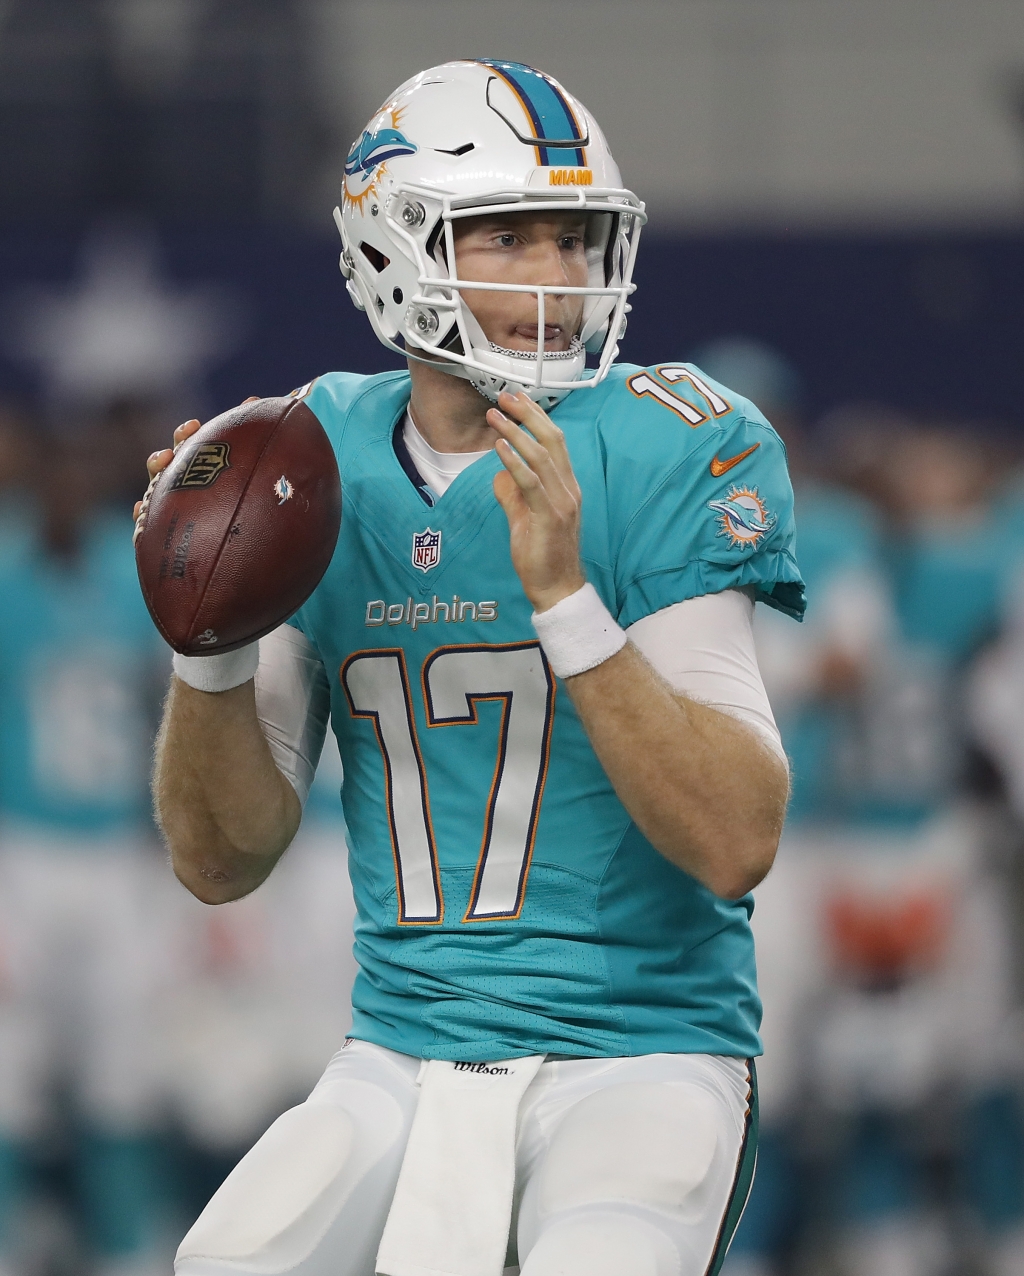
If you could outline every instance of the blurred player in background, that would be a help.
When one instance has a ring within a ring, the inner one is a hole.
[[[750,619],[756,599],[799,617],[803,590],[792,552],[791,492],[779,440],[755,406],[687,365],[614,366],[643,208],[621,180],[595,122],[554,80],[515,62],[456,62],[423,73],[398,89],[349,151],[340,221],[350,293],[388,346],[410,356],[409,374],[329,375],[298,392],[326,426],[338,452],[346,503],[338,551],[325,580],[289,626],[243,652],[177,662],[156,777],[159,808],[178,874],[200,898],[221,903],[255,889],[291,841],[330,713],[344,765],[359,964],[351,1035],[308,1100],[279,1120],[234,1171],[178,1250],[178,1272],[206,1276],[222,1272],[499,1272],[506,1258],[529,1276],[718,1272],[747,1193],[757,1133],[752,1058],[759,1050],[748,892],[772,863],[788,787],[786,768],[754,658]]]
[[[961,691],[962,675],[999,625],[1007,582],[1019,551],[1005,535],[995,505],[995,454],[978,432],[925,423],[889,440],[881,488],[889,524],[888,570],[895,623],[891,642],[863,688],[855,733],[839,759],[850,826],[826,901],[829,955],[841,989],[821,1026],[820,1057],[826,1102],[866,1113],[855,1131],[854,1153],[845,1187],[853,1261],[861,1272],[902,1264],[905,1270],[938,1271],[964,1239],[940,1227],[925,1158],[964,1143],[954,1170],[953,1191],[979,1233],[993,1270],[1013,1274],[1024,1269],[1018,1234],[1021,1216],[1016,1049],[1007,1032],[1013,995],[1007,895],[989,852],[989,829],[969,772],[970,740]]]
[[[160,859],[148,810],[147,773],[149,745],[166,665],[139,594],[122,515],[112,515],[101,504],[107,476],[102,449],[87,435],[20,442],[32,460],[21,472],[32,481],[34,505],[25,508],[21,530],[0,555],[0,954],[0,1270],[20,1271],[29,1145],[54,1127],[56,1097],[66,1094],[71,1104],[76,1189],[90,1260],[103,1272],[149,1271],[156,1234],[152,1133],[157,1114],[152,1039],[157,943],[151,908]]]
[[[0,401],[0,561],[16,549],[27,533],[31,518],[31,425],[26,416],[15,407]]]
[[[792,1251],[807,1221],[823,1203],[802,1171],[801,1126],[806,1109],[809,1077],[805,1040],[809,1007],[815,1002],[823,981],[823,957],[818,933],[823,830],[835,824],[840,797],[835,762],[858,693],[890,630],[889,599],[881,571],[879,518],[868,502],[817,475],[813,447],[802,423],[801,388],[796,373],[776,351],[751,339],[731,338],[707,343],[694,352],[694,359],[714,377],[735,386],[763,406],[781,432],[787,448],[799,519],[801,567],[812,603],[801,627],[779,624],[761,608],[755,627],[759,663],[792,768],[793,782],[786,827],[772,874],[758,889],[752,925],[757,947],[759,989],[765,1006],[762,1033],[766,1054],[759,1064],[760,1131],[758,1175],[728,1263],[730,1274],[769,1272]]]
[[[995,478],[985,440],[947,429],[912,425],[849,413],[829,426],[878,513],[838,489],[796,479],[802,562],[818,605],[796,639],[763,616],[757,639],[765,678],[793,762],[794,790],[789,823],[775,873],[759,893],[755,920],[766,1023],[766,1091],[779,1068],[788,1085],[777,1149],[769,1138],[756,1195],[734,1251],[734,1272],[772,1270],[801,1224],[830,1217],[839,1225],[844,1267],[856,1273],[935,1273],[980,1248],[992,1272],[1021,1271],[1018,1067],[1012,1062],[1010,936],[1004,884],[994,873],[984,808],[971,798],[960,678],[996,624],[1015,554],[991,495]],[[793,1143],[819,1173],[799,1181]]]

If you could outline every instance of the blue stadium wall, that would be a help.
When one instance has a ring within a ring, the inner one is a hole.
[[[803,378],[810,417],[850,400],[877,402],[914,412],[1004,424],[1024,432],[1024,234],[860,237],[825,235],[659,237],[649,233],[641,244],[634,309],[622,356],[639,364],[683,357],[702,340],[741,334],[767,341],[791,360]],[[248,328],[241,349],[209,375],[210,401],[221,408],[249,394],[279,394],[328,369],[377,371],[397,365],[345,297],[334,237],[281,229],[221,228],[167,229],[161,235],[162,267],[169,281],[226,283],[242,299]],[[0,238],[0,303],[27,284],[66,285],[76,277],[82,242],[79,236],[53,230],[7,229]],[[30,369],[0,353],[0,397],[36,398],[41,389]]]

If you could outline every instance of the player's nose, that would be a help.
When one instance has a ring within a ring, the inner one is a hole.
[[[531,254],[532,282],[540,286],[548,287],[571,286],[572,281],[564,255],[558,243],[553,241],[541,241],[533,246],[533,250]]]

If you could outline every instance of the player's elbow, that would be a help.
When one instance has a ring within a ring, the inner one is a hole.
[[[690,859],[696,870],[695,875],[705,887],[724,900],[739,900],[762,882],[774,865],[786,812],[788,786],[788,782],[766,784],[745,809],[734,810],[732,819],[724,820],[716,819],[696,832],[690,847]]]
[[[694,877],[712,893],[724,899],[737,900],[753,890],[764,878],[772,867],[779,842],[779,831],[770,828],[762,833],[749,829],[737,836],[731,830],[727,838],[720,828],[705,838],[699,836],[651,838],[652,844],[668,860]]]
[[[774,862],[784,823],[789,780],[784,789],[762,795],[763,800],[747,813],[746,820],[738,819],[725,828],[719,824],[702,848],[700,880],[715,894],[725,899],[736,900],[753,890],[766,877]]]
[[[778,846],[778,836],[756,839],[746,848],[746,852],[742,857],[729,859],[710,868],[703,876],[704,885],[716,895],[727,900],[736,900],[742,898],[760,884],[771,869]]]
[[[789,768],[774,755],[762,749],[761,758],[763,764],[759,784],[752,784],[748,792],[749,804],[742,819],[737,820],[709,858],[714,865],[712,876],[704,882],[718,896],[733,900],[740,898],[754,889],[767,875],[773,865],[781,837],[789,795]]]
[[[264,882],[292,839],[284,833],[272,841],[264,840],[258,847],[242,848],[229,841],[209,827],[199,830],[165,826],[163,830],[173,872],[179,881],[191,894],[204,903],[214,905],[231,902],[249,894]]]
[[[172,848],[171,862],[173,870],[179,882],[200,902],[210,905],[217,905],[232,902],[243,897],[256,888],[264,878],[257,881],[246,881],[215,864],[198,862],[193,858],[182,858],[175,855]]]

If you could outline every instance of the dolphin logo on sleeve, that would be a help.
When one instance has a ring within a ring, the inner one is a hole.
[[[728,537],[733,545],[740,547],[754,547],[776,525],[777,517],[770,513],[757,488],[733,487],[723,500],[708,501],[708,508],[718,515],[719,528],[718,535]]]

